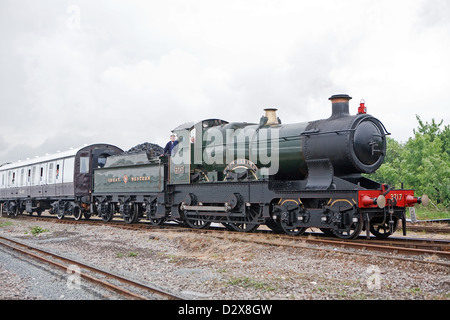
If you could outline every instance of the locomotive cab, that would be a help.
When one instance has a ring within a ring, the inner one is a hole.
[[[196,123],[190,122],[183,124],[171,131],[177,135],[179,143],[178,143],[176,151],[170,158],[169,163],[169,175],[168,180],[170,184],[178,184],[204,181],[208,182],[215,179],[215,174],[209,174],[204,170],[202,158],[207,138],[204,134],[209,129],[227,124],[227,121],[219,119],[206,119]]]

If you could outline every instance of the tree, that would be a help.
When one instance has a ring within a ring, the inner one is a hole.
[[[424,122],[416,115],[417,120],[419,124],[418,128],[413,130],[415,135],[404,144],[402,144],[389,137],[387,139],[387,154],[384,163],[375,174],[369,177],[380,182],[387,183],[398,188],[403,182],[405,188],[415,189],[417,195],[427,194],[434,202],[450,208],[450,126],[446,126],[442,129],[443,120],[438,123],[433,119],[431,123]]]

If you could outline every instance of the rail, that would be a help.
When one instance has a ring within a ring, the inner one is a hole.
[[[75,265],[82,269],[89,271],[91,274],[89,274],[85,271],[80,273],[81,277],[87,280],[107,288],[118,293],[133,299],[148,300],[149,298],[138,293],[132,292],[125,288],[121,287],[100,279],[92,275],[93,273],[104,275],[109,279],[114,279],[120,282],[136,289],[143,290],[148,293],[155,294],[163,297],[169,300],[182,300],[183,298],[156,287],[147,285],[98,268],[89,265],[69,258],[34,247],[29,245],[6,237],[0,236],[0,244],[15,251],[64,270],[68,270],[71,265]],[[55,259],[61,261],[59,262],[55,261]]]

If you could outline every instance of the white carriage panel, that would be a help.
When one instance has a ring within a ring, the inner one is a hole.
[[[26,185],[26,180],[25,175],[26,177],[26,169],[25,167],[21,167],[20,169],[19,167],[19,177],[18,186],[21,187],[25,187]]]
[[[63,176],[63,183],[70,183],[74,181],[74,167],[75,157],[72,157],[64,159]]]
[[[47,180],[47,184],[54,184],[56,180],[56,162],[50,162],[48,163]]]
[[[7,175],[7,179],[6,186],[7,188],[11,188],[12,186],[12,174],[13,170],[8,170]]]
[[[31,168],[31,186],[35,186],[38,185],[38,165],[32,165]]]
[[[1,188],[5,188],[6,184],[6,173],[5,171],[1,171],[0,174],[0,186]]]

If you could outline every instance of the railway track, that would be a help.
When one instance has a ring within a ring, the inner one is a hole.
[[[125,224],[121,221],[113,221],[106,223],[99,219],[92,220],[82,220],[66,219],[60,220],[53,217],[36,217],[20,216],[26,219],[30,218],[39,221],[52,221],[57,223],[72,224],[79,224],[102,225],[116,227],[124,229],[135,230],[170,231],[207,233],[216,237],[222,237],[225,239],[226,235],[235,236],[241,241],[246,241],[263,244],[269,244],[283,246],[298,246],[303,248],[314,249],[319,246],[323,249],[330,248],[335,251],[336,248],[356,249],[356,254],[365,254],[369,252],[373,255],[377,252],[390,253],[395,255],[388,256],[394,259],[396,255],[422,256],[433,257],[433,259],[414,260],[414,261],[438,264],[446,266],[450,266],[450,262],[445,262],[450,259],[450,241],[444,240],[413,238],[390,238],[385,240],[367,239],[363,236],[354,240],[345,240],[326,237],[319,233],[312,233],[302,236],[291,236],[283,234],[274,234],[269,230],[258,230],[252,233],[245,233],[234,231],[225,230],[219,227],[210,227],[210,229],[202,229],[182,228],[176,224],[165,224],[161,226],[154,226],[148,223]],[[258,233],[264,235],[259,239],[255,239]],[[288,244],[283,244],[282,241],[289,241]],[[445,261],[434,261],[438,258]],[[406,259],[399,257],[400,261]]]
[[[433,226],[427,225],[407,225],[407,230],[411,231],[420,232],[437,233],[441,233],[446,234],[450,233],[450,227]]]
[[[40,249],[12,239],[0,236],[0,245],[42,262],[64,270],[69,270],[76,266],[81,270],[80,275],[83,279],[104,287],[128,298],[140,300],[148,300],[157,297],[170,300],[181,300],[182,298],[159,288],[138,282],[124,277],[75,260]],[[121,284],[112,284],[113,281]]]

